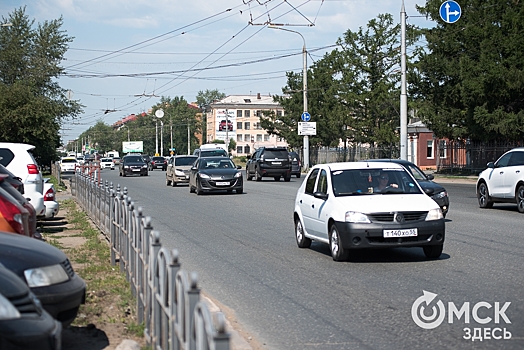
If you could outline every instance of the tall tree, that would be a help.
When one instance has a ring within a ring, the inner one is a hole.
[[[417,66],[418,74],[413,91],[418,101],[418,114],[434,132],[439,137],[447,137],[451,139],[466,138],[473,140],[522,140],[524,136],[524,38],[524,2],[517,0],[461,0],[462,15],[456,23],[448,24],[441,20],[439,14],[440,0],[428,0],[425,6],[418,8],[419,12],[428,16],[436,23],[436,27],[425,30],[427,49],[421,53]]]
[[[2,16],[2,22],[11,22],[11,26],[0,28],[0,126],[0,139],[5,141],[29,143],[36,146],[34,155],[41,164],[48,164],[57,157],[56,149],[61,145],[59,131],[64,119],[76,117],[82,111],[80,103],[67,99],[67,91],[60,86],[57,80],[64,71],[60,65],[69,44],[74,39],[61,30],[62,18],[41,23],[34,28],[34,20],[30,20],[25,13],[25,8],[20,8],[11,13],[5,20]]]

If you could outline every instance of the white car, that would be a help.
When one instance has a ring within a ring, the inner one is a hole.
[[[24,197],[28,198],[35,209],[37,216],[40,217],[45,215],[45,209],[43,193],[43,178],[37,163],[32,154],[32,150],[36,147],[32,145],[20,143],[14,143],[0,142],[0,163],[3,165],[16,176],[21,178],[24,185]]]
[[[85,157],[83,156],[77,156],[76,158],[79,165],[84,165],[85,161]]]
[[[115,169],[115,165],[112,158],[101,158],[100,161],[100,165],[101,169],[105,169],[110,168],[108,169],[114,170]]]
[[[49,182],[49,178],[44,178],[44,202],[46,210],[45,211],[45,218],[52,218],[58,214],[59,208],[59,204],[56,200],[56,191],[53,183]]]
[[[61,173],[74,173],[77,167],[80,165],[77,160],[76,157],[62,157],[60,163],[60,169]]]
[[[367,248],[422,247],[427,259],[436,259],[442,254],[445,237],[445,220],[438,204],[423,192],[416,180],[399,164],[380,162],[348,162],[315,165],[309,172],[298,190],[295,201],[294,218],[296,243],[301,248],[308,248],[313,240],[329,244],[333,260],[342,261],[348,258],[351,250]]]
[[[524,147],[515,148],[503,154],[495,163],[491,162],[487,163],[487,169],[480,173],[477,182],[476,190],[479,206],[482,208],[491,208],[494,203],[516,203],[519,212],[524,214]]]

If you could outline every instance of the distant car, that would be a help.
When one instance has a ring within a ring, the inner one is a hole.
[[[167,165],[166,176],[166,185],[176,186],[179,183],[188,183],[189,181],[190,170],[193,164],[199,157],[192,155],[179,155],[170,158]]]
[[[59,204],[56,200],[56,191],[53,183],[49,182],[49,177],[43,180],[47,182],[44,183],[44,201],[46,208],[45,218],[47,219],[55,217],[58,213],[59,209]]]
[[[216,191],[226,191],[230,193],[234,191],[238,194],[243,194],[243,179],[241,170],[241,166],[236,166],[229,158],[221,157],[199,157],[190,169],[189,184],[190,193],[196,192],[199,196],[205,192]]]
[[[249,182],[254,176],[256,181],[261,181],[263,177],[273,177],[275,181],[279,181],[282,176],[285,182],[289,182],[291,178],[291,159],[288,150],[284,147],[260,147],[255,151],[253,155],[248,155],[248,161],[246,164],[246,178]]]
[[[151,159],[149,166],[149,168],[151,171],[155,169],[160,169],[165,171],[167,168],[167,161],[164,157],[160,156],[152,156]]]
[[[13,272],[27,284],[31,290],[38,298],[46,311],[66,327],[76,318],[80,305],[85,302],[85,293],[86,283],[74,271],[66,255],[59,249],[45,242],[23,236],[0,232],[0,263]]]
[[[298,178],[302,177],[301,176],[301,163],[299,154],[296,152],[292,151],[288,153],[291,159],[291,173],[292,177],[294,175]]]
[[[61,173],[74,173],[76,169],[76,168],[79,164],[76,157],[63,157],[60,161],[60,169]]]
[[[450,203],[448,194],[445,188],[439,184],[433,182],[434,178],[433,174],[427,174],[421,170],[418,166],[413,163],[406,160],[396,159],[374,159],[370,160],[361,160],[364,162],[391,162],[395,163],[400,164],[406,168],[417,181],[427,195],[431,197],[440,207],[445,218],[450,208],[449,207]]]
[[[115,165],[112,158],[101,158],[100,161],[100,165],[101,169],[108,169],[113,170],[115,169]]]
[[[76,158],[79,165],[84,165],[85,161],[85,156],[77,156]]]
[[[24,282],[14,273],[0,264],[0,349],[26,349],[57,350],[61,350],[62,324],[57,321],[47,312],[42,308],[42,304]]]
[[[112,158],[114,165],[119,165],[121,160],[121,158],[119,157],[114,157]]]
[[[202,150],[200,149],[196,149],[193,154],[199,157],[206,157],[219,156],[228,157],[228,153],[223,149],[219,148],[215,149],[207,149]]]
[[[125,155],[122,159],[119,165],[119,176],[137,175],[144,176],[148,176],[148,168],[146,163],[141,155]]]
[[[480,208],[492,208],[494,203],[517,203],[517,209],[520,213],[524,213],[524,147],[515,148],[503,154],[495,163],[489,162],[486,169],[480,173],[476,186],[477,197]]]
[[[37,163],[32,154],[32,152],[35,146],[21,143],[10,143],[0,142],[0,164],[4,165],[7,169],[16,176],[21,178],[24,185],[24,196],[30,199],[30,203],[34,208],[38,217],[43,217],[45,214],[45,208],[43,194],[43,178]]]
[[[338,163],[318,164],[312,167],[297,192],[295,200],[294,218],[296,242],[299,248],[308,248],[313,240],[329,244],[332,260],[341,261],[348,259],[351,250],[369,248],[422,247],[425,255],[428,259],[436,259],[442,254],[445,235],[445,220],[437,203],[426,195],[411,174],[401,165],[389,162],[346,162]],[[384,188],[377,190],[381,177],[388,180]]]

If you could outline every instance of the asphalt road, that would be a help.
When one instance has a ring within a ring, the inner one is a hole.
[[[348,262],[339,263],[332,261],[327,245],[314,242],[310,249],[299,249],[295,244],[292,216],[295,193],[304,178],[277,182],[266,178],[261,182],[245,182],[245,194],[211,194],[200,196],[190,194],[187,186],[165,187],[165,171],[152,171],[148,177],[118,177],[118,171],[103,170],[101,178],[126,186],[136,206],[141,206],[145,215],[152,216],[154,229],[160,231],[162,245],[179,250],[183,269],[198,272],[200,285],[204,291],[235,312],[238,320],[266,349],[420,349],[435,348],[458,349],[524,349],[524,248],[522,223],[524,216],[518,213],[515,205],[497,205],[491,210],[479,210],[476,200],[474,184],[443,183],[450,195],[451,203],[446,225],[446,241],[443,254],[438,261],[426,261],[421,248],[356,251]],[[425,324],[432,323],[434,315],[446,314],[440,325],[428,330],[416,325],[412,316],[412,307],[425,291],[435,293],[436,297],[422,315],[429,319]],[[450,307],[460,309],[468,305],[470,310],[468,324],[464,316],[448,319]],[[468,327],[473,335],[477,335],[475,328],[481,329],[483,341],[466,339]],[[511,333],[511,339],[504,339],[504,330]],[[510,302],[504,312],[494,312],[501,309]]]

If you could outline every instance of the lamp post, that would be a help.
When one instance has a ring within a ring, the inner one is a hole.
[[[307,89],[307,54],[305,38],[300,32],[281,27],[273,24],[269,24],[267,28],[277,29],[294,33],[300,35],[303,41],[303,47],[302,51],[303,55],[303,112],[308,112]],[[307,171],[309,167],[309,136],[304,134],[303,139],[303,168]]]
[[[129,127],[125,124],[124,124],[120,127],[123,128],[121,127],[126,127],[127,129],[128,138],[128,142],[130,142],[130,132]]]
[[[155,115],[158,119],[161,119],[164,115],[164,111],[162,109],[158,109],[155,113]],[[160,120],[161,124],[161,154],[159,155],[163,155],[163,122]],[[156,154],[158,157],[158,133],[157,131],[156,142]],[[156,122],[156,129],[158,132],[158,125]]]

